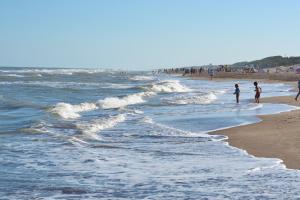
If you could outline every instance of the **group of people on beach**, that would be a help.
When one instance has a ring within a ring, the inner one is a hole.
[[[262,91],[261,87],[258,86],[258,82],[255,81],[254,84],[255,88],[254,92],[255,90],[255,103],[260,103],[259,98],[260,100],[260,95]],[[239,99],[240,93],[239,85],[237,84],[235,84],[235,92],[232,94],[236,95],[236,103],[239,103]],[[299,90],[299,96],[300,94],[300,88]]]
[[[260,95],[262,91],[261,87],[258,86],[258,82],[255,81],[254,84],[255,88],[254,92],[255,90],[255,103],[260,103],[259,98],[260,100]],[[236,95],[236,103],[239,103],[239,99],[240,93],[239,85],[237,84],[235,84],[235,92],[232,94]],[[298,80],[298,92],[295,98],[296,102],[297,101],[299,96],[300,96],[300,80]]]

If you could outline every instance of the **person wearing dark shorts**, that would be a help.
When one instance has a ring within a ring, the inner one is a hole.
[[[298,80],[298,92],[295,98],[296,102],[300,94],[300,80]]]
[[[232,93],[236,95],[236,103],[239,103],[239,99],[240,93],[239,85],[237,84],[235,84],[235,91],[236,92]]]
[[[255,103],[260,103],[259,100],[261,92],[262,91],[260,87],[259,87],[257,82],[254,82],[255,90],[254,89],[255,93]]]

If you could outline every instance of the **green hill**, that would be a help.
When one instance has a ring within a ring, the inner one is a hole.
[[[273,56],[271,57],[267,57],[260,60],[258,60],[247,62],[241,62],[235,63],[230,66],[234,67],[238,67],[238,68],[242,67],[246,67],[265,68],[269,68],[281,66],[289,66],[297,64],[300,64],[300,57],[287,57],[277,56]]]

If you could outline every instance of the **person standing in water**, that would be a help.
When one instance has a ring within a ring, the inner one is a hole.
[[[236,92],[232,93],[236,95],[236,103],[239,103],[239,98],[240,92],[239,85],[237,84],[235,84],[235,91]]]
[[[259,87],[257,82],[254,82],[255,90],[254,89],[255,93],[255,103],[261,103],[259,101],[260,95],[262,91],[260,87]]]
[[[211,81],[214,75],[214,70],[211,68],[209,68],[208,71],[209,77],[210,75],[210,79]]]
[[[296,102],[300,94],[300,80],[298,80],[298,92],[295,98]]]

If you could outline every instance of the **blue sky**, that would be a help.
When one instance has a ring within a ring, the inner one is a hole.
[[[0,0],[0,65],[19,66],[62,67],[96,67],[134,69],[149,69],[167,66],[198,65],[211,63],[216,64],[225,64],[240,61],[257,59],[273,55],[300,56],[300,1],[293,0],[140,0]]]

